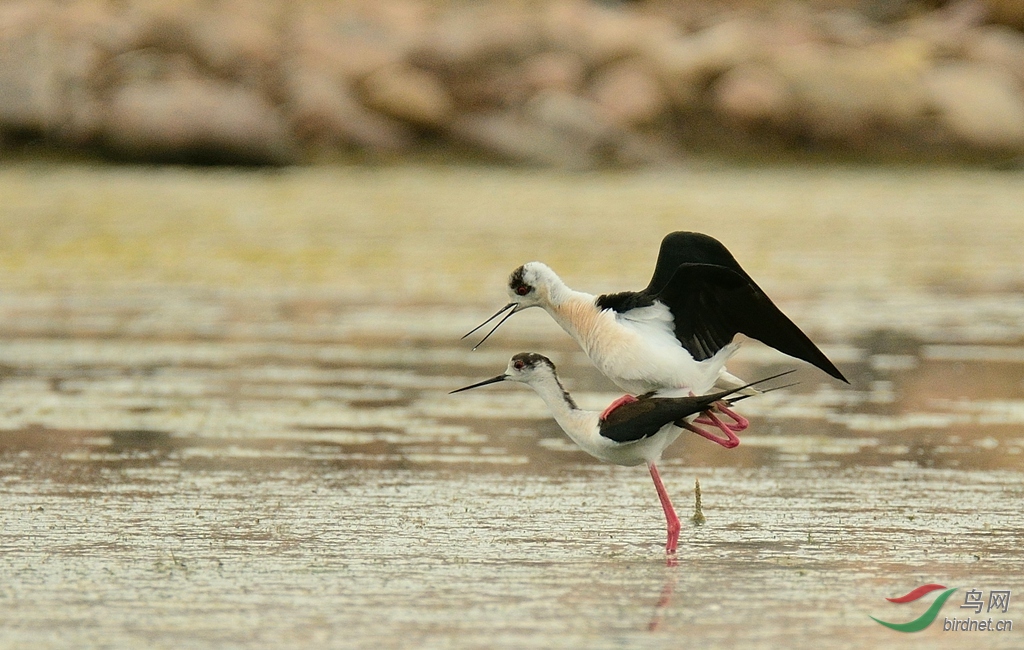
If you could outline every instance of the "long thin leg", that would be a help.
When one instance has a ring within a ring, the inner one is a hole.
[[[734,424],[730,425],[730,429],[736,432],[744,431],[749,425],[749,420],[748,420],[731,409],[726,402],[722,401],[714,403],[717,410],[733,420]]]
[[[681,526],[670,500],[666,489],[663,484],[656,466],[653,462],[648,462],[647,464],[658,494],[666,518],[667,526],[667,534],[666,553],[673,554],[676,552],[679,534]]]
[[[712,424],[721,430],[727,436],[724,438],[719,437],[708,431],[703,430],[684,420],[676,421],[677,425],[699,435],[719,444],[726,448],[733,448],[741,442],[732,429],[718,418],[714,413],[709,410],[704,412],[705,417],[709,419],[701,418],[694,421],[698,422]]]
[[[749,427],[749,420],[730,409],[724,401],[717,401],[713,407],[704,413],[705,417],[696,418],[695,423],[712,426],[718,426],[710,418],[710,412],[716,409],[732,420],[732,424],[726,425],[734,432],[741,432]]]
[[[599,417],[600,420],[604,420],[615,410],[621,406],[638,401],[636,397],[627,394],[616,399],[603,411]]]

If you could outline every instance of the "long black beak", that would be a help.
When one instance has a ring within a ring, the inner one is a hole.
[[[451,391],[449,394],[452,394],[476,388],[487,385],[504,381],[509,377],[503,374],[468,386]]]
[[[460,340],[466,338],[483,327],[485,325],[493,320],[507,310],[515,306],[516,303],[509,303],[500,309],[493,315],[477,326],[462,336]]]
[[[489,318],[462,337],[463,340],[505,312],[511,310],[482,338],[471,350],[476,350],[512,315],[518,311],[518,303],[512,302],[503,307]]]

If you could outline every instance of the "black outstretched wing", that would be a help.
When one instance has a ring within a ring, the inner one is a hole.
[[[648,286],[642,293],[653,295],[660,293],[671,281],[677,269],[684,264],[708,264],[730,269],[749,280],[749,277],[726,247],[713,237],[700,233],[679,231],[668,234],[662,241],[653,276]]]
[[[669,234],[663,239],[654,273],[648,287],[641,291],[602,295],[596,301],[597,307],[622,313],[652,305],[658,300],[668,307],[674,317],[676,337],[697,361],[708,359],[731,342],[738,332],[758,340],[784,353],[812,364],[837,379],[847,381],[840,371],[789,318],[784,315],[741,267],[729,251],[717,240],[705,234],[679,231]]]
[[[728,395],[734,391],[724,391],[716,394],[694,397],[666,398],[654,398],[647,396],[641,396],[638,401],[622,405],[611,412],[606,419],[600,422],[600,435],[616,442],[623,443],[635,442],[654,435],[666,425],[708,409],[716,401]]]
[[[630,291],[599,296],[595,304],[602,309],[612,309],[621,314],[635,308],[651,306],[662,291],[671,284],[678,268],[685,264],[696,264],[711,265],[731,270],[742,277],[753,282],[732,255],[719,241],[705,234],[681,231],[668,234],[662,241],[654,272],[649,285],[641,291],[637,292]]]
[[[737,333],[742,333],[784,353],[812,364],[828,374],[845,382],[846,378],[796,324],[792,322],[746,274],[731,268],[710,264],[682,264],[658,293],[652,296],[667,306],[674,316],[676,338],[698,361],[709,358],[731,342]]]

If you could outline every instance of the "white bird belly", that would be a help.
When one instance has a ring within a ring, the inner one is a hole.
[[[669,314],[667,323],[663,317],[644,319],[626,318],[607,309],[602,315],[600,336],[590,336],[589,347],[584,348],[598,369],[622,389],[633,394],[643,394],[654,390],[664,395],[666,390],[678,389],[683,396],[691,391],[696,394],[703,394],[711,390],[724,368],[726,360],[734,354],[739,344],[731,344],[709,359],[698,362],[676,339]],[[653,310],[657,308],[667,311],[661,304],[646,309]]]
[[[664,304],[657,302],[650,306],[618,313],[610,309],[598,310],[592,295],[575,293],[556,305],[544,307],[562,328],[573,337],[599,370],[614,383],[626,392],[637,395],[655,391],[661,394],[703,394],[712,389],[723,371],[726,362],[739,347],[739,343],[732,343],[705,361],[696,361],[675,336],[673,315]]]
[[[665,449],[675,441],[683,430],[671,424],[667,424],[654,435],[634,442],[620,443],[602,437],[603,443],[596,449],[585,449],[589,453],[603,461],[622,466],[634,466],[649,462],[657,462]]]
[[[648,462],[657,462],[665,448],[674,442],[683,430],[671,424],[666,424],[656,434],[634,442],[620,443],[600,435],[600,421],[598,412],[574,410],[566,413],[556,414],[556,420],[566,435],[583,450],[592,456],[608,463],[625,466],[633,466]]]

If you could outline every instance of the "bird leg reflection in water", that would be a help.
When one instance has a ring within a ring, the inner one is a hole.
[[[668,571],[662,588],[660,596],[648,625],[648,631],[657,631],[661,625],[665,612],[671,603],[678,578],[678,573],[674,571]],[[695,510],[691,521],[697,525],[702,525],[706,521],[702,512],[700,483],[699,479],[695,479],[694,495],[695,499]],[[666,569],[675,569],[678,565],[678,557],[674,554],[667,554],[666,559]]]
[[[674,592],[678,579],[678,573],[675,571],[668,571],[663,585],[661,591],[659,599],[655,606],[651,619],[648,624],[648,630],[653,632],[658,630],[662,622],[665,612],[671,603]],[[666,569],[673,569],[678,566],[678,560],[673,556],[669,556],[666,560]]]

